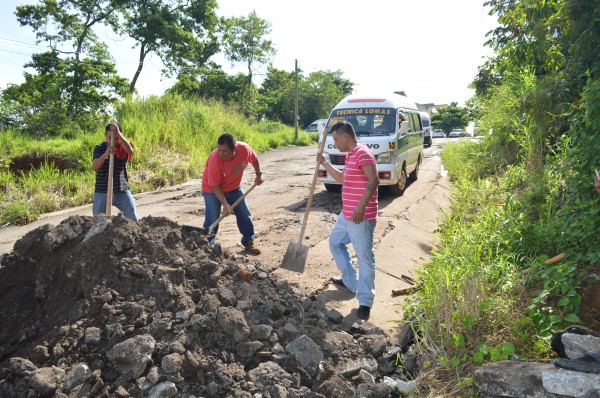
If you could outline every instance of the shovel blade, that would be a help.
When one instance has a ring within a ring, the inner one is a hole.
[[[290,242],[287,249],[286,253],[285,253],[281,267],[285,269],[300,273],[303,273],[305,266],[307,258],[309,247],[296,242]]]

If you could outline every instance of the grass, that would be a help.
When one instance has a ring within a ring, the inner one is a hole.
[[[561,172],[550,164],[534,177],[529,163],[495,169],[493,156],[488,155],[486,143],[461,142],[447,145],[441,153],[442,161],[454,183],[451,207],[440,225],[439,243],[432,253],[431,261],[420,269],[419,276],[424,286],[404,310],[409,315],[421,310],[425,315],[421,328],[423,335],[419,345],[423,360],[419,396],[445,396],[455,394],[459,386],[462,396],[477,396],[472,382],[473,371],[484,363],[507,359],[511,354],[523,359],[544,361],[554,357],[548,341],[551,333],[574,323],[583,323],[578,314],[581,297],[578,290],[586,283],[587,268],[599,263],[589,252],[598,253],[597,231],[599,227],[600,201],[598,197],[580,201],[576,209],[558,208],[565,193],[564,182],[566,171]],[[563,242],[573,231],[590,231],[577,246]],[[566,259],[548,266],[543,261],[562,252],[567,254]],[[571,217],[560,219],[560,211]]]
[[[235,110],[216,102],[205,102],[187,99],[176,95],[166,95],[126,101],[117,106],[114,117],[122,125],[124,135],[135,144],[135,155],[128,172],[133,194],[181,183],[201,176],[207,157],[215,147],[218,136],[227,132],[233,134],[237,140],[247,142],[259,153],[275,148],[292,145],[311,145],[315,138],[303,132],[294,141],[294,129],[277,122],[267,121],[256,122],[242,116]],[[13,130],[0,131],[0,226],[29,223],[44,213],[91,203],[93,199],[95,174],[91,167],[93,147],[104,140],[104,124],[93,131],[67,132],[55,138],[40,140]],[[40,165],[28,171],[13,170],[19,158],[27,162],[31,159],[39,160]]]

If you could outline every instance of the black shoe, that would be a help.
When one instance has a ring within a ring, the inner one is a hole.
[[[332,283],[339,286],[346,287],[344,283],[343,284],[343,279],[338,277],[331,277],[331,279],[330,279]]]
[[[357,311],[357,317],[360,319],[364,320],[368,320],[370,316],[370,310],[371,308],[367,306],[360,305]]]

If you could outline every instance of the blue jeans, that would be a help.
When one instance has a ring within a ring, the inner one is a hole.
[[[129,189],[125,191],[113,192],[113,206],[114,206],[124,213],[125,217],[134,221],[138,221],[138,214],[134,199]],[[93,215],[104,214],[106,211],[107,193],[100,193],[96,192],[94,195],[93,208]]]
[[[251,214],[245,200],[242,200],[233,210],[236,217],[237,227],[242,236],[241,242],[243,246],[249,241],[255,239],[254,227]],[[221,209],[222,205],[214,193],[203,192],[203,196],[205,204],[205,220],[203,226],[206,230],[218,219],[221,213]],[[241,187],[236,190],[224,193],[227,202],[230,206],[245,193]],[[216,235],[218,231],[218,225],[214,228],[212,236],[209,237],[209,242],[213,245],[216,241]]]
[[[349,290],[356,293],[356,297],[360,305],[371,307],[373,306],[375,291],[375,272],[376,268],[373,247],[373,239],[376,222],[365,220],[358,224],[346,219],[341,213],[334,226],[329,239],[330,249],[337,266],[341,273],[344,284]],[[356,254],[358,265],[358,274],[352,263],[350,253],[347,246],[351,243]]]

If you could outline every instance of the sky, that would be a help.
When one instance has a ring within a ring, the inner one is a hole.
[[[268,36],[277,52],[272,61],[273,67],[290,72],[294,70],[295,60],[305,76],[319,70],[342,71],[342,76],[354,83],[356,92],[389,92],[403,90],[414,102],[442,104],[457,102],[461,105],[475,93],[468,87],[477,73],[477,69],[492,52],[484,46],[486,33],[497,27],[496,19],[488,15],[488,9],[483,6],[484,0],[376,0],[372,2],[352,0],[308,0],[298,1],[278,0],[218,0],[218,15],[228,17],[243,17],[255,10],[258,16],[271,22],[271,32]],[[36,0],[3,0],[5,12],[0,14],[0,88],[5,88],[7,84],[23,82],[23,65],[29,61],[33,53],[45,51],[45,47],[35,44],[35,37],[30,27],[20,27],[14,14],[16,5],[35,4]],[[99,37],[107,43],[121,75],[131,81],[137,66],[137,49],[132,48],[133,42],[116,36],[111,31],[98,32]],[[150,56],[136,85],[139,96],[160,95],[173,84],[172,80],[164,80],[160,74],[161,63],[158,57]],[[212,58],[228,73],[247,72],[244,65],[231,65],[221,54]],[[254,83],[259,86],[268,67],[256,65]]]

